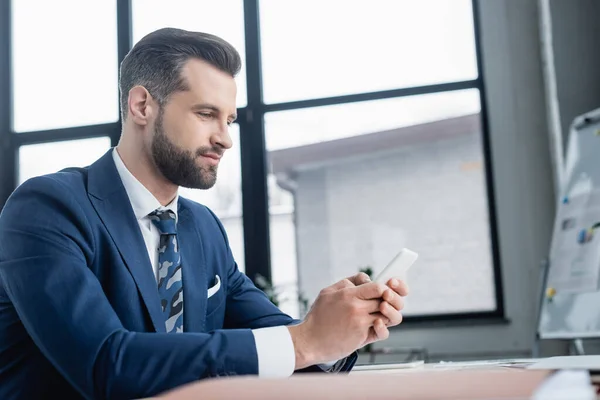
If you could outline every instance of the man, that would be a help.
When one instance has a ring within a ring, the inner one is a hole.
[[[121,64],[120,83],[123,128],[119,145],[87,168],[72,168],[25,182],[11,195],[0,217],[0,398],[136,398],[150,396],[202,378],[230,375],[289,376],[295,371],[348,371],[356,360],[355,349],[388,336],[387,327],[401,323],[402,296],[408,294],[405,284],[393,279],[386,285],[370,282],[364,274],[351,277],[322,290],[304,321],[295,321],[277,309],[236,267],[221,223],[208,208],[178,196],[178,186],[207,189],[214,185],[220,157],[232,146],[227,127],[235,120],[236,75],[240,68],[240,57],[231,45],[213,35],[163,28],[144,37],[131,51]]]

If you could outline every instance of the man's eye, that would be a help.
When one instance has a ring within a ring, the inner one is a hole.
[[[211,118],[212,116],[212,114],[210,113],[199,113],[200,116],[207,118]]]

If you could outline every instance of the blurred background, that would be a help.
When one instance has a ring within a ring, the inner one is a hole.
[[[548,255],[569,127],[574,117],[600,106],[600,2],[593,0],[222,0],[53,0],[0,0],[0,208],[14,189],[29,178],[71,166],[88,166],[119,141],[118,65],[133,44],[150,31],[168,26],[216,34],[232,43],[242,55],[243,67],[238,79],[238,121],[230,128],[235,145],[222,159],[217,185],[206,191],[181,189],[181,194],[209,207],[223,220],[238,267],[266,291],[283,310],[301,318],[321,288],[364,269],[377,274],[403,246],[421,254],[409,275],[411,294],[407,300],[404,323],[392,331],[389,341],[375,344],[361,355],[361,363],[400,361],[407,359],[450,360],[530,356],[535,342],[540,285],[540,262]],[[562,340],[544,342],[542,355],[563,354],[569,350]]]

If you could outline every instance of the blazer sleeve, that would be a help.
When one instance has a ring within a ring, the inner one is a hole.
[[[205,377],[233,374],[239,375],[259,373],[255,344],[249,323],[240,323],[241,329],[219,330],[209,334],[197,333],[168,334],[130,332],[124,328],[104,293],[97,277],[88,267],[95,257],[94,234],[81,207],[65,183],[51,177],[39,177],[26,182],[15,191],[6,204],[0,217],[0,285],[13,306],[29,336],[43,354],[68,381],[86,398],[138,398],[147,397]],[[235,286],[245,288],[231,300],[237,310],[243,308],[238,303],[247,299],[253,300],[259,297],[241,278],[236,277]],[[251,321],[261,321],[260,314],[278,314],[266,305],[261,305]],[[285,317],[277,315],[278,321],[286,321]]]

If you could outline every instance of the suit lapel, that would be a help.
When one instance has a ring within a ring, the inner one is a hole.
[[[112,149],[89,168],[88,190],[91,201],[97,212],[107,229],[120,253],[136,284],[156,331],[161,333],[166,331],[165,322],[161,310],[157,286],[145,244],[128,196],[123,186],[112,157]]]
[[[181,197],[178,212],[178,222],[177,227],[182,259],[182,271],[184,302],[184,331],[199,332],[204,332],[205,328],[207,297],[207,284],[206,269],[203,246],[193,218],[192,212],[184,205],[181,204]]]

